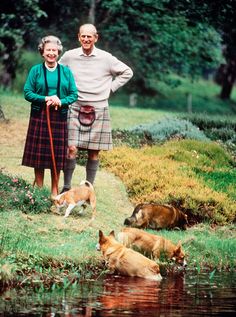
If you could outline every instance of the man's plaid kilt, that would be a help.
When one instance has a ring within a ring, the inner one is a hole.
[[[39,115],[30,117],[29,125],[26,140],[22,162],[22,165],[37,168],[53,169],[49,133],[47,123],[46,112],[44,108]],[[68,141],[67,121],[62,119],[59,112],[52,109],[50,111],[50,118],[52,133],[54,149],[55,158],[56,162],[57,170],[63,170],[67,151],[67,139]]]
[[[79,110],[79,106],[77,102],[70,107],[68,114],[68,144],[69,146],[73,145],[78,147],[82,149],[99,150],[108,150],[112,149],[112,138],[110,118],[109,110],[108,106],[100,108],[95,108],[96,118],[94,122],[91,126],[82,126],[78,120]]]

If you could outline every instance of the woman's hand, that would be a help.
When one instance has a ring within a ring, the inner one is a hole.
[[[55,110],[59,109],[57,108],[61,106],[61,102],[59,98],[55,95],[52,96],[46,96],[45,98],[46,104],[47,106],[51,106],[55,107]]]

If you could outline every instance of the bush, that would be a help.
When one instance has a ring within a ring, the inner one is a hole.
[[[114,146],[118,146],[127,145],[133,148],[138,148],[144,145],[151,144],[149,145],[154,144],[154,142],[151,138],[144,134],[140,134],[138,135],[137,133],[124,129],[115,129],[117,130],[112,130],[112,135]]]
[[[132,128],[128,129],[118,129],[113,131],[113,135],[114,145],[119,146],[125,144],[135,148],[145,145],[151,145],[161,143],[168,140],[173,139],[191,139],[207,141],[208,139],[204,134],[198,127],[194,126],[191,122],[171,117],[166,117],[166,118],[153,122],[136,126]]]
[[[226,128],[234,130],[236,133],[236,118],[232,120],[232,115],[231,117],[227,116],[221,117],[223,116],[210,116],[204,113],[205,114],[191,114],[178,116],[183,119],[185,119],[190,121],[194,124],[199,127],[199,129],[204,131],[205,130],[215,129]]]
[[[135,133],[138,135],[146,135],[150,137],[154,142],[160,141],[162,142],[173,138],[184,139],[207,140],[207,138],[202,131],[200,131],[198,127],[195,126],[189,121],[171,117],[172,118],[165,118],[160,121],[147,124],[140,125],[131,129],[131,132]]]
[[[180,141],[170,141],[161,146],[144,147],[141,149],[132,149],[124,146],[115,149],[106,153],[101,153],[102,165],[119,177],[124,183],[131,200],[134,204],[146,202],[156,202],[173,204],[186,212],[191,222],[206,220],[219,224],[225,224],[235,220],[236,213],[235,202],[234,198],[236,193],[233,180],[225,177],[232,166],[232,160],[219,145],[208,142],[185,140]],[[221,171],[221,176],[225,181],[224,188],[212,186],[212,182],[210,182],[210,177],[202,177],[211,172]],[[201,174],[196,172],[196,168],[201,171]],[[226,187],[230,189],[227,193]]]
[[[192,168],[199,168],[203,170],[210,171],[217,169],[231,169],[235,166],[235,162],[227,152],[218,144],[210,141],[206,142],[194,140],[182,140],[178,142],[172,141],[168,142],[161,147],[159,147],[159,156],[165,158],[169,158],[175,161],[182,162],[188,164]],[[156,153],[155,149],[150,149],[151,153]],[[147,150],[145,152],[149,152]]]
[[[198,126],[200,130],[202,130],[208,138],[212,140],[216,140],[224,143],[225,148],[231,152],[234,157],[236,157],[236,119],[229,117],[224,117],[214,116],[214,117],[204,114],[205,115],[194,114],[190,115],[180,116],[192,122],[193,124]]]
[[[48,189],[44,188],[41,189],[36,187],[33,187],[24,180],[20,178],[13,177],[3,174],[0,170],[0,188],[1,200],[0,204],[1,210],[10,210],[14,208],[20,210],[25,213],[40,213],[49,211],[51,205],[50,196]]]

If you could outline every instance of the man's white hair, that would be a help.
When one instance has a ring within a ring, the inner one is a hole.
[[[97,35],[97,31],[96,27],[92,24],[84,24],[80,26],[79,33],[80,34],[83,32],[90,32],[94,34],[92,35]]]

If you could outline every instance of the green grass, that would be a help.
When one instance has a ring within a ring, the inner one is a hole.
[[[96,235],[90,227],[86,232],[79,234],[75,229],[74,231],[69,228],[69,222],[73,229],[73,225],[70,221],[63,223],[57,216],[57,219],[48,212],[36,217],[32,214],[28,217],[16,210],[12,210],[7,213],[6,212],[1,215],[1,219],[5,224],[4,229],[1,225],[2,240],[2,246],[5,253],[11,252],[21,257],[22,254],[30,254],[37,257],[56,259],[61,262],[62,260],[68,259],[71,261],[77,262],[82,260],[85,261],[94,254],[96,242]]]
[[[150,97],[144,96],[137,91],[137,107],[146,108],[153,108],[170,112],[179,113],[187,113],[191,110],[188,105],[188,97],[191,93],[192,103],[191,111],[194,113],[216,115],[223,115],[225,116],[236,115],[236,90],[234,89],[231,96],[231,100],[227,101],[223,101],[219,98],[220,90],[221,88],[211,80],[200,80],[192,82],[188,79],[180,78],[176,76],[171,77],[178,80],[182,83],[176,87],[172,87],[164,83],[160,82],[157,83],[157,88],[159,93],[155,96]],[[124,105],[129,106],[129,98],[121,91],[111,97],[111,103],[117,106]]]
[[[129,108],[120,106],[118,107],[113,107],[111,103],[110,114],[111,112],[112,124],[112,128],[115,129],[127,129],[141,123],[147,123],[155,121],[160,119],[166,116],[167,112],[166,111],[162,111],[149,109],[145,109],[145,110],[138,108]],[[169,117],[172,114],[168,114]]]
[[[162,83],[158,85],[162,94],[166,95],[166,100],[161,100],[161,104],[160,108],[166,105],[170,100],[170,106],[171,110],[175,110],[176,104],[177,106],[176,111],[180,111],[185,109],[186,113],[188,110],[187,101],[187,97],[190,93],[192,96],[192,112],[197,113],[208,113],[214,115],[216,114],[229,115],[236,112],[236,92],[233,91],[230,101],[226,102],[219,99],[220,87],[210,80],[200,80],[192,82],[187,79],[180,78],[181,85],[175,88],[172,88]]]
[[[235,268],[235,253],[236,249],[235,242],[235,226],[210,227],[205,224],[199,224],[199,225],[188,229],[187,231],[183,231],[180,236],[179,231],[172,231],[162,230],[161,235],[168,239],[173,240],[176,244],[180,240],[186,253],[186,257],[188,264],[188,268],[200,268],[200,271],[203,267],[205,268],[221,270],[226,270],[229,268]],[[155,234],[155,231],[150,230],[150,232]]]
[[[6,119],[27,119],[29,115],[30,109],[30,103],[25,100],[23,96],[23,91],[22,94],[14,94],[10,91],[6,91],[0,90],[1,96],[0,103]]]
[[[136,125],[142,123],[147,123],[156,120],[160,119],[168,113],[165,111],[159,111],[152,109],[144,109],[130,108],[123,106],[116,107],[111,103],[110,111],[112,122],[112,129],[123,128],[128,128]],[[6,118],[11,119],[25,119],[29,116],[30,108],[30,103],[25,100],[23,94],[16,94],[12,95],[11,91],[4,91],[0,90],[1,94],[1,99],[0,103],[3,111]],[[172,114],[167,114],[170,116]]]
[[[236,175],[236,170],[234,169],[224,170],[220,171],[220,170],[205,172],[207,171],[203,171],[196,168],[196,174],[203,179],[206,184],[213,189],[218,192],[222,192],[226,194],[227,194],[227,196],[236,201],[235,183]]]

